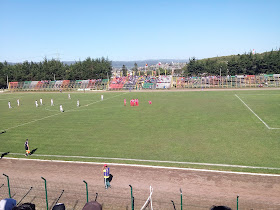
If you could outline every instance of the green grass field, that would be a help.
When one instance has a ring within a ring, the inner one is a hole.
[[[31,149],[38,148],[35,154],[28,158],[56,159],[69,160],[131,163],[183,167],[187,167],[241,171],[273,173],[280,173],[280,90],[244,90],[238,91],[154,92],[117,92],[71,93],[71,99],[68,99],[68,93],[6,93],[0,94],[0,130],[7,130],[5,134],[0,134],[0,152],[11,151],[10,157],[24,157],[24,142],[28,137]],[[277,168],[279,169],[259,169],[173,163],[139,162],[131,160],[109,160],[105,158],[114,158],[171,161],[236,165]],[[51,155],[101,157],[105,159],[85,159],[77,157],[59,157],[51,156],[47,157],[38,155]],[[136,107],[129,107],[129,100],[133,98],[138,98],[140,106]],[[44,105],[36,108],[34,102],[42,97]],[[62,103],[65,113],[59,113],[59,107]],[[50,107],[50,98],[54,99],[55,107]],[[257,116],[252,113],[241,101],[245,102]],[[16,101],[19,97],[21,105],[17,108]],[[76,107],[77,98],[79,99],[81,107]],[[8,101],[11,101],[12,109],[8,109]],[[125,97],[127,101],[127,106],[122,105]],[[104,100],[100,101],[100,94],[104,94]],[[153,105],[147,104],[150,99]]]

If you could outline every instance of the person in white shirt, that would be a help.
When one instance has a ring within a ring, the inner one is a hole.
[[[60,112],[64,112],[62,105],[60,105]]]
[[[8,107],[11,108],[12,108],[11,105],[10,100],[8,103]]]
[[[17,105],[20,106],[20,103],[18,98],[17,101]]]
[[[41,97],[40,100],[40,105],[43,105],[43,102]]]
[[[101,95],[101,99],[103,102],[103,95]]]
[[[51,99],[51,106],[54,106],[53,99]]]
[[[71,97],[69,93],[68,95],[68,99],[71,99]]]
[[[77,107],[81,106],[80,105],[79,100],[77,100]]]
[[[35,102],[35,106],[38,107],[38,103],[36,99]]]

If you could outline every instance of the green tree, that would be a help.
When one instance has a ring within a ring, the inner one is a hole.
[[[137,63],[134,63],[134,67],[131,69],[136,73],[133,75],[138,75],[138,67]]]
[[[6,83],[5,79],[6,81],[5,77],[6,79],[6,75],[4,71],[4,64],[0,62],[0,88],[6,88],[7,87]]]

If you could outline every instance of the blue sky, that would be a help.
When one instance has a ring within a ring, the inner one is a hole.
[[[176,0],[170,1],[160,0],[122,0],[92,1],[80,0],[0,0],[0,63],[6,60],[11,62],[34,61],[41,61],[45,56],[49,59],[58,57],[63,61],[83,60],[88,57],[94,58],[107,57],[111,60],[123,61],[153,59],[187,59],[191,57],[202,58],[245,53],[255,49],[257,53],[280,48],[280,1],[276,0],[207,0]]]

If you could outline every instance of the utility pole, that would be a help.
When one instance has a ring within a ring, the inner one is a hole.
[[[221,66],[220,68],[220,81],[219,88],[221,84],[222,83],[221,72]]]
[[[57,60],[58,62],[60,59],[60,53],[57,52],[56,54]]]

